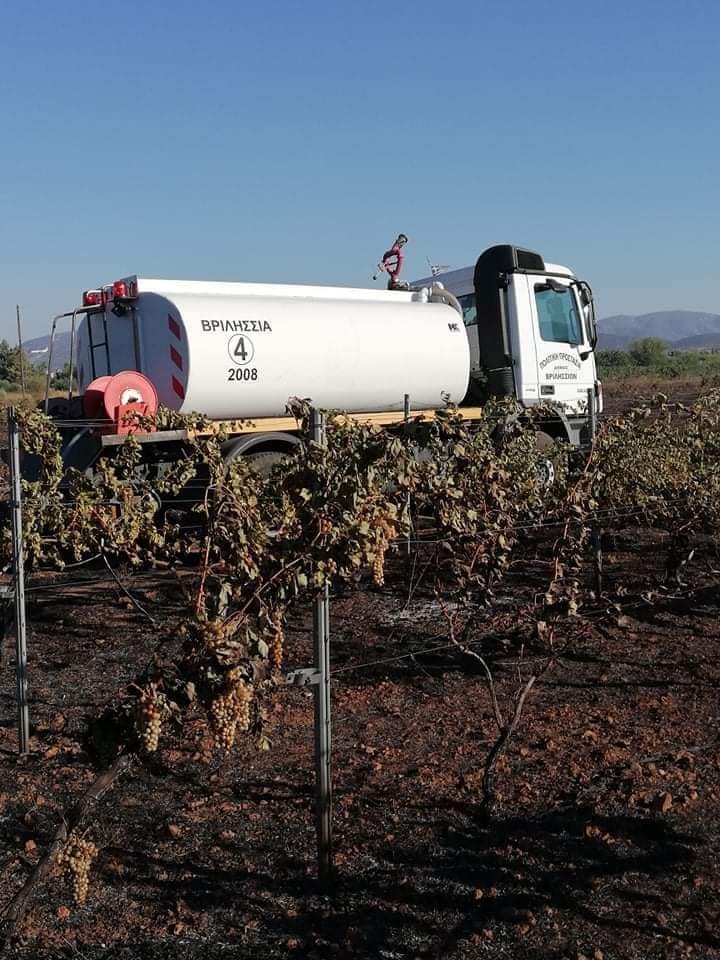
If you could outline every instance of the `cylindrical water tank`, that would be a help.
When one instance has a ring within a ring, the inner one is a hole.
[[[196,412],[218,419],[283,416],[289,397],[307,398],[317,407],[355,412],[402,410],[406,393],[413,408],[439,408],[447,401],[459,403],[465,394],[469,376],[469,347],[461,317],[449,304],[429,301],[418,293],[317,287],[133,279],[137,293],[124,310],[91,316],[82,323],[78,339],[78,365],[81,391],[94,377],[135,368],[152,380],[162,404],[185,413]],[[92,325],[93,349],[90,345],[88,323]],[[106,330],[108,349],[103,344]]]

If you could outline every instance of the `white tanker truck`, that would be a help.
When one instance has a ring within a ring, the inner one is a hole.
[[[545,263],[539,254],[504,244],[484,251],[473,268],[422,281],[403,292],[316,286],[159,280],[130,277],[84,292],[81,306],[53,320],[48,371],[58,321],[70,317],[72,359],[80,395],[45,399],[45,407],[61,428],[65,466],[86,470],[123,440],[128,411],[154,413],[159,404],[180,412],[205,414],[230,438],[223,449],[227,460],[246,455],[262,472],[299,443],[296,421],[285,413],[290,397],[308,398],[316,407],[340,410],[365,421],[389,426],[402,420],[408,397],[410,411],[430,413],[450,403],[460,405],[463,415],[471,420],[482,416],[481,404],[490,396],[513,396],[523,407],[550,400],[552,407],[539,430],[580,445],[588,428],[588,390],[598,411],[602,402],[593,353],[596,336],[591,288],[565,268]],[[175,429],[134,435],[147,446],[148,462],[164,463],[180,455],[188,434]]]

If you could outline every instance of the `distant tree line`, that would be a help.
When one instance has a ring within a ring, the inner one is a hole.
[[[664,341],[657,337],[644,337],[636,340],[629,344],[627,350],[601,350],[596,354],[601,377],[608,379],[618,379],[646,374],[653,374],[670,378],[682,376],[720,376],[720,351],[715,349],[709,350],[669,351]]]

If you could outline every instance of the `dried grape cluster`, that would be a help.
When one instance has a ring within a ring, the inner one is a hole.
[[[66,879],[72,886],[74,902],[78,905],[83,904],[86,900],[89,887],[89,877],[91,866],[97,855],[97,847],[92,841],[71,835],[58,856],[58,863],[62,868]]]
[[[276,671],[281,669],[283,660],[284,634],[282,619],[278,619],[274,624],[274,630],[269,645],[269,651],[268,655],[270,663],[272,669]]]
[[[135,723],[137,732],[144,748],[147,752],[151,753],[157,750],[164,716],[167,708],[167,701],[165,695],[159,692],[153,683],[142,689],[137,705]]]
[[[377,540],[372,568],[373,582],[378,586],[383,586],[385,581],[385,556],[390,542],[394,539],[396,531],[394,524],[388,521],[387,517],[380,517],[377,521]]]
[[[222,621],[216,620],[209,620],[199,625],[198,630],[201,641],[209,648],[213,649],[219,646],[226,640],[227,634],[227,630]]]
[[[229,672],[224,691],[211,702],[210,709],[210,714],[215,737],[216,746],[226,751],[230,750],[234,744],[238,732],[245,732],[250,728],[251,714],[250,710],[253,697],[253,687],[240,678],[240,672],[237,668]]]

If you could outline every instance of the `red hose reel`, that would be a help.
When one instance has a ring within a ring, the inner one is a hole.
[[[90,419],[108,419],[113,421],[116,433],[123,434],[134,432],[138,427],[132,421],[128,422],[128,414],[134,413],[143,416],[154,416],[158,408],[158,397],[156,389],[149,379],[137,371],[128,370],[109,376],[102,376],[92,381],[86,389],[83,399],[84,415]]]

